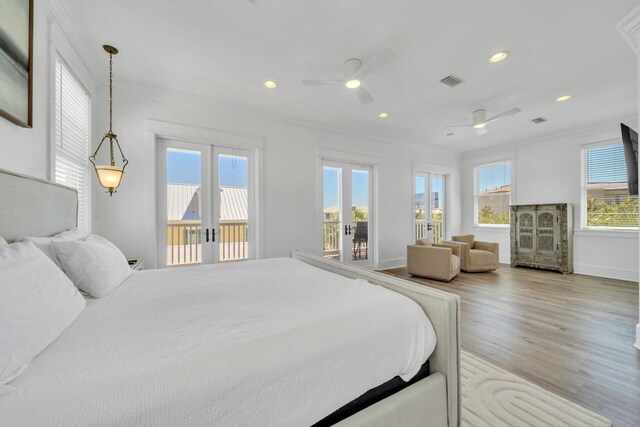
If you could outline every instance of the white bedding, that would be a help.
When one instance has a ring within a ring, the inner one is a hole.
[[[379,286],[345,278],[292,259],[275,259],[241,263],[137,272],[111,294],[99,300],[89,300],[86,308],[74,324],[34,361],[24,374],[10,384],[17,390],[0,394],[0,425],[15,426],[61,425],[176,426],[309,426],[370,389],[400,375],[406,380],[414,376],[435,348],[435,333],[426,315],[414,301]]]

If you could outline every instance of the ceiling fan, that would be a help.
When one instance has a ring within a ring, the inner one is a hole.
[[[446,128],[469,127],[476,129],[477,134],[480,135],[487,133],[486,125],[496,121],[516,114],[522,111],[521,109],[516,107],[499,114],[488,119],[486,118],[487,114],[486,109],[479,109],[472,112],[472,123],[468,124],[451,126],[447,126]]]
[[[395,52],[385,48],[376,53],[372,58],[363,63],[360,59],[352,58],[345,61],[343,65],[344,78],[337,80],[303,80],[301,84],[311,86],[342,85],[353,91],[359,101],[363,104],[367,104],[373,101],[374,99],[370,92],[365,89],[362,84],[362,80],[368,75],[384,66],[395,57]]]

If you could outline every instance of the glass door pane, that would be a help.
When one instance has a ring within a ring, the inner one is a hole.
[[[351,194],[351,206],[352,246],[351,257],[352,261],[369,260],[369,223],[370,201],[370,174],[368,170],[364,170],[352,169],[351,182],[352,189]]]
[[[202,197],[202,152],[198,150],[183,149],[168,147],[166,151],[166,199],[167,203],[166,234],[167,266],[175,266],[197,264],[202,262]]]
[[[429,209],[430,215],[430,220],[432,232],[432,243],[441,243],[444,239],[444,222],[443,224],[445,201],[445,176],[437,174],[430,174],[430,205]]]
[[[324,166],[323,169],[323,256],[328,259],[340,261],[341,257],[342,242],[341,211],[341,185],[342,169],[338,167]]]
[[[218,217],[214,221],[214,227],[217,231],[215,236],[218,243],[214,249],[218,251],[216,259],[221,262],[245,260],[249,258],[249,241],[248,237],[249,225],[249,179],[248,170],[249,160],[247,156],[234,154],[220,153],[221,150],[217,150],[217,196],[213,200],[217,202],[215,208]]]
[[[415,182],[414,210],[415,220],[415,240],[430,239],[430,235],[428,235],[427,224],[427,178],[423,175],[415,175]]]

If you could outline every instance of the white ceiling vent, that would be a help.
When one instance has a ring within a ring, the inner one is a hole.
[[[536,124],[540,124],[545,122],[548,120],[542,117],[537,117],[539,118],[532,119],[532,122]]]
[[[447,86],[452,87],[454,87],[464,82],[464,80],[460,78],[453,75],[449,75],[444,78],[440,80],[440,82]]]

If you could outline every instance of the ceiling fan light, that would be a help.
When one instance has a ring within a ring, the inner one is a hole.
[[[274,89],[277,87],[277,83],[274,81],[269,80],[264,82],[264,86],[269,89]]]
[[[486,123],[480,123],[473,125],[473,128],[477,129],[481,129],[485,127],[486,125]]]
[[[345,84],[346,87],[350,89],[355,89],[361,86],[361,81],[357,79],[350,79],[352,80],[348,80]]]
[[[491,63],[495,63],[500,62],[504,60],[509,56],[509,52],[507,51],[502,51],[494,54],[490,57],[488,61]]]

